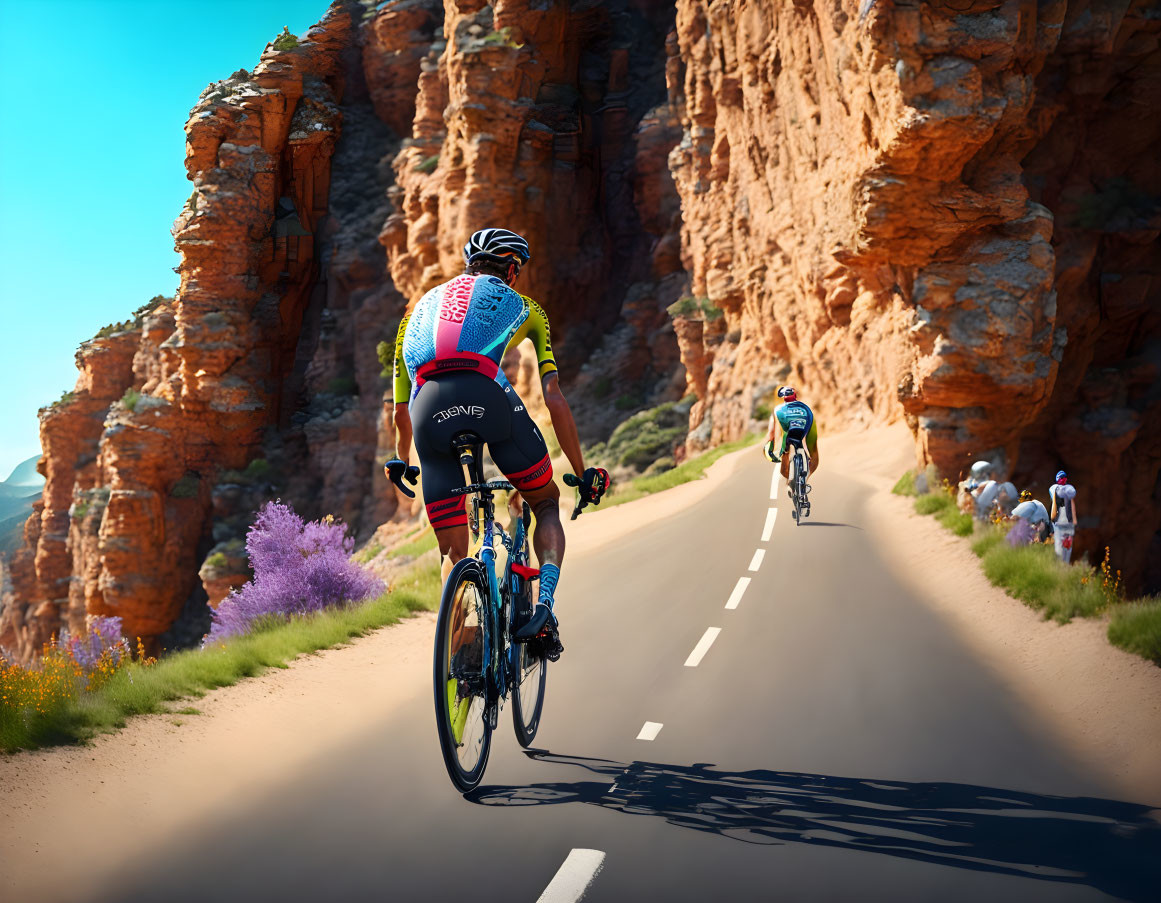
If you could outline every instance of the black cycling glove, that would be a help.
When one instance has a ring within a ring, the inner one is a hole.
[[[599,505],[601,499],[611,484],[611,480],[608,471],[603,468],[591,467],[586,469],[581,478],[581,488],[582,496],[587,503]]]
[[[399,458],[393,458],[385,463],[384,470],[388,479],[394,484],[409,498],[415,498],[415,493],[404,485],[403,481],[404,477],[411,485],[416,485],[420,470],[418,466],[407,464]]]

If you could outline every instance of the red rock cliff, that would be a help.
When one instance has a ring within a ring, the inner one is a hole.
[[[1160,107],[1156,5],[1014,0],[955,4],[861,0],[835,3],[678,0],[682,142],[670,157],[683,209],[683,249],[700,306],[723,316],[681,330],[683,360],[709,359],[708,380],[694,373],[691,445],[738,436],[779,380],[793,381],[820,410],[826,427],[905,415],[916,434],[918,457],[953,475],[978,456],[998,459],[1022,481],[1042,486],[1059,465],[1070,470],[1088,500],[1081,545],[1090,552],[1107,541],[1137,587],[1161,518],[1158,504],[1158,266],[1158,120],[1141,112]]]
[[[46,489],[15,558],[0,620],[0,642],[26,659],[65,624],[79,630],[89,614],[119,614],[126,630],[156,647],[195,641],[206,626],[206,609],[248,576],[241,539],[257,505],[277,493],[308,515],[339,514],[363,536],[389,518],[410,516],[384,484],[375,461],[392,451],[377,342],[391,340],[407,300],[458,268],[465,233],[495,218],[528,232],[538,252],[527,285],[553,312],[557,351],[574,386],[574,406],[588,435],[603,436],[629,410],[677,392],[678,351],[664,311],[685,284],[678,248],[678,201],[665,160],[681,131],[665,102],[666,37],[673,9],[661,0],[627,0],[575,10],[559,3],[403,0],[377,7],[338,1],[306,35],[267,46],[258,66],[207,87],[187,122],[187,171],[194,190],[173,228],[182,278],[177,296],[83,347],[77,361],[82,373],[72,400],[42,413]],[[598,389],[614,377],[629,403],[615,408]]]

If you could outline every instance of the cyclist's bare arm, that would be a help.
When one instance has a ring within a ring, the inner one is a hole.
[[[549,412],[556,437],[574,472],[578,476],[584,473],[585,467],[577,429],[571,410],[559,386],[558,373],[554,370],[542,378],[542,389],[544,400]]]
[[[394,404],[394,431],[396,446],[396,454],[405,463],[410,464],[410,455],[413,438],[413,431],[407,402],[403,402]]]
[[[776,442],[777,438],[778,422],[776,417],[773,413],[770,415],[766,439],[769,442]]]

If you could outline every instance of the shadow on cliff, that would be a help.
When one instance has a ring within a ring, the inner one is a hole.
[[[1149,807],[1097,798],[1051,796],[957,783],[916,783],[761,770],[728,772],[703,763],[682,766],[636,761],[630,764],[529,750],[528,757],[553,764],[575,765],[595,775],[595,780],[478,788],[467,797],[476,804],[496,806],[521,806],[584,803],[633,815],[661,817],[673,825],[716,834],[745,843],[768,845],[800,843],[894,856],[934,864],[1061,883],[1085,885],[1125,900],[1153,900],[1161,881],[1161,823]]]

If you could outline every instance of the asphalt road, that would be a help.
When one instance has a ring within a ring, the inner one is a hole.
[[[229,812],[160,851],[140,837],[141,858],[115,886],[87,888],[77,899],[119,901],[536,901],[574,848],[602,851],[605,859],[584,900],[864,900],[1161,900],[1161,829],[1146,800],[1119,800],[1040,730],[1036,719],[924,604],[891,577],[863,523],[864,485],[823,469],[814,480],[814,522],[795,527],[783,486],[772,501],[769,467],[756,455],[741,465],[724,489],[639,535],[566,561],[559,601],[566,655],[550,669],[546,710],[535,752],[519,750],[505,710],[483,785],[466,800],[454,790],[444,771],[435,734],[430,687],[367,687],[367,693],[405,693],[411,700],[345,748],[327,754],[259,805]],[[686,664],[711,627],[721,629],[696,666]],[[647,721],[662,725],[654,740],[637,739]],[[779,510],[768,542],[761,539],[772,506]],[[745,577],[751,578],[733,609],[725,606]],[[242,750],[239,756],[277,755],[278,751]]]

